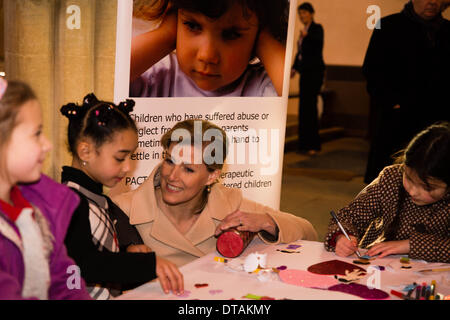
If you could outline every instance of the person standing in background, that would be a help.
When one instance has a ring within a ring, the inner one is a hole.
[[[300,20],[305,27],[300,32],[298,43],[298,49],[292,69],[291,76],[298,72],[300,73],[299,87],[300,93],[298,118],[299,116],[298,141],[298,152],[314,155],[321,150],[321,145],[319,133],[319,124],[317,107],[318,97],[323,83],[325,68],[323,57],[324,33],[322,25],[315,23],[314,18],[315,11],[312,5],[307,2],[303,2],[297,9]]]
[[[402,149],[413,136],[429,125],[440,120],[450,120],[450,104],[447,90],[450,86],[450,21],[443,18],[442,13],[450,4],[448,0],[410,0],[400,13],[390,15],[381,19],[381,29],[375,29],[373,33],[368,47],[363,66],[363,72],[367,80],[367,87],[371,100],[372,109],[371,128],[371,143],[364,182],[369,183],[378,176],[381,170],[392,162],[391,156],[398,150]]]

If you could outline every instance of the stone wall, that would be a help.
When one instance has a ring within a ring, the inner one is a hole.
[[[53,143],[53,148],[44,166],[44,173],[58,180],[60,176],[61,166],[71,164],[71,157],[67,150],[66,137],[67,120],[59,112],[60,106],[68,102],[80,102],[87,93],[94,92],[99,99],[113,101],[117,1],[111,0],[3,0],[5,53],[5,69],[7,79],[21,80],[30,84],[35,91],[42,106],[44,117],[44,131]]]

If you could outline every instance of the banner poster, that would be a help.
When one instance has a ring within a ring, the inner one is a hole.
[[[114,103],[132,98],[136,103],[132,115],[138,127],[138,147],[132,155],[133,170],[109,193],[114,194],[134,189],[144,182],[156,166],[163,161],[163,149],[160,144],[160,138],[177,122],[188,119],[202,119],[210,121],[225,130],[229,143],[228,153],[219,182],[229,187],[241,188],[245,198],[279,209],[287,106],[297,0],[266,0],[264,11],[272,10],[270,6],[280,7],[280,3],[287,1],[282,15],[270,12],[267,16],[272,23],[284,20],[284,29],[280,29],[280,41],[266,31],[265,37],[259,28],[256,14],[242,8],[238,0],[218,18],[211,18],[202,13],[179,8],[171,13],[175,22],[171,22],[169,13],[159,19],[149,18],[148,10],[153,1],[139,0],[118,0],[115,82]],[[166,43],[169,32],[163,36],[155,31],[170,30],[168,26],[176,26],[176,49],[167,53]],[[259,58],[254,52],[262,52]],[[209,1],[196,1],[205,4]]]

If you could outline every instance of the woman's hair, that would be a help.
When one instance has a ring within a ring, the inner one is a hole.
[[[183,9],[188,11],[200,13],[212,19],[219,19],[230,7],[236,3],[242,6],[244,17],[250,17],[251,12],[255,13],[259,22],[259,29],[267,29],[279,42],[284,43],[286,40],[288,21],[289,0],[134,0],[134,16],[151,20],[157,19],[163,16],[170,4],[171,10],[176,9]]]
[[[216,148],[212,150],[211,158],[219,161],[208,161],[206,162],[202,159],[207,168],[208,171],[212,172],[217,169],[222,170],[227,153],[228,147],[228,143],[225,131],[216,125],[205,120],[195,119],[193,120],[187,120],[179,122],[161,137],[161,144],[166,152],[172,143],[187,142],[178,140],[174,141],[172,139],[172,134],[174,133],[177,139],[181,136],[177,133],[187,133],[190,138],[190,143],[193,147],[197,141],[201,141],[203,150],[209,143],[214,143],[214,147],[219,146],[221,155],[216,153]]]
[[[103,101],[99,101],[92,92],[84,97],[82,106],[74,103],[69,103],[61,107],[60,112],[69,119],[68,132],[68,142],[69,150],[74,156],[78,156],[76,151],[78,143],[81,138],[90,138],[95,144],[96,148],[101,147],[104,143],[112,140],[115,133],[122,130],[130,129],[137,132],[137,128],[135,123],[129,114],[133,109],[135,102],[129,99],[117,105],[110,102]]]
[[[422,131],[413,138],[404,151],[401,152],[400,156],[396,159],[396,163],[402,163],[414,170],[422,181],[428,186],[428,178],[434,178],[444,182],[450,187],[450,122],[440,122],[432,125]]]
[[[305,3],[300,4],[297,9],[297,11],[304,10],[310,12],[311,14],[315,13],[315,11],[311,3],[307,2],[303,2]]]
[[[7,81],[1,78],[2,84],[3,95],[0,99],[0,147],[2,148],[9,140],[12,132],[17,123],[16,119],[21,107],[27,102],[31,100],[35,100],[36,96],[32,89],[25,83],[18,81]]]
[[[172,143],[186,143],[186,141],[172,140],[172,133],[178,139],[182,135],[185,139],[187,133],[190,138],[190,145],[195,146],[196,141],[201,141],[202,145],[202,152],[209,144],[214,143],[214,147],[219,147],[222,154],[219,158],[219,162],[205,163],[204,158],[202,160],[208,171],[211,172],[222,169],[226,156],[228,147],[228,143],[225,131],[213,123],[203,120],[197,119],[192,120],[187,120],[179,122],[161,137],[161,144],[166,152]],[[194,212],[197,213],[201,213],[206,205],[208,201],[209,192],[208,188],[204,188],[201,200]],[[215,155],[216,154],[212,154],[213,159]],[[213,149],[214,153],[217,151]],[[202,159],[203,157],[203,151],[202,153]]]

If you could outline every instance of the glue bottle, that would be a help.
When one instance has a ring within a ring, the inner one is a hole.
[[[223,256],[229,258],[234,258],[240,255],[245,250],[248,245],[252,240],[256,233],[247,231],[240,231],[235,228],[231,228],[221,233],[217,240],[216,248],[219,253]]]

